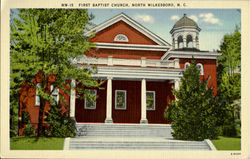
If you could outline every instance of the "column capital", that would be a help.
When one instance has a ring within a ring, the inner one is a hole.
[[[112,80],[114,78],[112,76],[108,76],[107,78],[108,80]]]

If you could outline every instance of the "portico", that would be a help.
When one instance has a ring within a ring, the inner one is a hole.
[[[98,64],[102,63],[107,65],[97,67],[97,73],[93,74],[93,78],[105,80],[105,90],[103,90],[106,99],[105,106],[103,103],[104,101],[99,105],[97,100],[96,107],[105,107],[105,121],[100,120],[96,122],[103,122],[108,124],[125,122],[126,123],[134,123],[148,124],[154,120],[148,121],[147,114],[152,114],[160,109],[161,109],[162,115],[167,104],[166,102],[165,105],[161,105],[160,100],[167,99],[167,96],[172,96],[172,87],[178,90],[183,69],[178,68],[180,67],[178,60],[170,60],[162,62],[159,60],[148,60],[145,58],[141,58],[141,60],[131,60],[135,63],[129,63],[130,66],[139,65],[135,67],[130,67],[126,66],[128,61],[124,61],[123,59],[113,58],[112,57],[95,59],[87,57],[83,57],[76,60],[75,64],[79,67],[86,63],[90,65],[93,63]],[[154,97],[153,101],[156,102],[154,110],[147,110],[147,92],[152,94]],[[71,117],[74,118],[76,113],[72,111],[77,111],[75,107],[76,103],[75,97],[75,92],[71,92]],[[123,108],[117,108],[117,91],[120,91],[125,96],[121,98],[126,106]],[[84,114],[78,122],[95,122],[94,119],[84,120]],[[123,120],[118,119],[117,120],[118,116],[123,116]],[[149,65],[153,65],[158,67],[149,67]],[[161,89],[169,89],[162,91],[166,93],[161,92]],[[134,118],[133,120],[131,119],[126,120],[125,118]],[[153,88],[159,84],[159,88]],[[134,103],[130,102],[132,97]],[[84,110],[87,111],[92,111],[94,116],[93,110]],[[117,66],[117,61],[119,61],[119,66]],[[138,111],[136,113],[132,111]],[[100,95],[97,93],[98,97]],[[103,95],[101,98],[105,97]],[[74,80],[71,82],[74,83]],[[127,85],[131,85],[130,87]]]

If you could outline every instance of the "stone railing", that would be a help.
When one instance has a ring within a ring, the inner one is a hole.
[[[150,60],[143,57],[140,59],[128,59],[114,58],[111,56],[110,56],[107,58],[97,58],[82,56],[72,61],[73,63],[82,64],[92,64],[97,65],[120,66],[129,66],[146,67],[150,67],[169,68],[180,68],[179,61],[179,59],[169,60]]]

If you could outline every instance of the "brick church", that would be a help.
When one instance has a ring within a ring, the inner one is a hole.
[[[87,90],[91,93],[99,97],[94,101],[76,98],[76,93],[72,89],[70,95],[64,95],[66,102],[70,107],[69,113],[71,117],[75,119],[76,123],[99,123],[152,124],[168,124],[169,122],[164,119],[164,112],[170,101],[175,99],[172,92],[172,88],[179,89],[183,71],[190,65],[192,58],[194,58],[200,71],[200,79],[205,81],[210,75],[209,87],[214,87],[214,95],[216,95],[217,89],[216,64],[216,60],[220,54],[216,52],[201,51],[199,48],[199,33],[201,29],[195,22],[184,14],[182,18],[176,22],[170,32],[172,39],[171,44],[166,41],[123,13],[122,13],[98,25],[85,33],[88,37],[93,31],[96,35],[88,41],[96,43],[96,48],[94,52],[82,56],[72,61],[79,68],[89,65],[96,65],[98,72],[92,75],[94,79],[101,79],[105,81],[101,87],[105,89],[98,89],[92,88]],[[30,88],[30,91],[23,91],[20,95],[20,103],[19,116],[21,117],[23,111],[29,112],[32,125],[37,128],[40,101],[35,89]],[[63,94],[62,90],[57,90],[51,94],[60,103],[59,93]],[[19,126],[19,135],[22,135],[22,127]],[[72,79],[70,84],[75,85],[75,79]],[[45,109],[49,110],[50,106],[46,105]],[[24,101],[24,96],[28,97]],[[25,108],[22,106],[25,102]]]

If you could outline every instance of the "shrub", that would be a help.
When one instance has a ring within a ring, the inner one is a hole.
[[[171,125],[173,130],[172,134],[174,138],[184,140],[195,140],[214,139],[218,137],[219,131],[219,127],[217,126],[216,107],[216,101],[213,95],[213,88],[207,88],[208,80],[204,82],[200,81],[199,69],[196,66],[195,62],[193,60],[191,64],[188,68],[183,74],[183,77],[181,81],[180,90],[173,90],[174,95],[176,96],[177,100],[170,103],[169,107],[165,110],[165,116],[167,120],[171,121]]]
[[[67,112],[63,113],[60,111],[61,105],[53,105],[55,106],[51,106],[51,108],[47,114],[46,118],[46,122],[49,124],[49,128],[45,132],[47,136],[60,137],[74,137],[76,133],[75,123],[73,119],[72,119],[68,116]]]
[[[26,125],[25,129],[24,127],[23,135],[26,136],[30,136],[28,137],[35,136],[35,132],[34,128],[30,123],[29,121]]]

